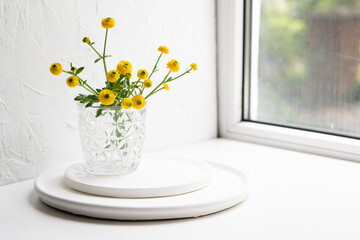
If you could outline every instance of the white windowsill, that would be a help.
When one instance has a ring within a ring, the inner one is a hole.
[[[360,140],[327,134],[295,129],[252,122],[241,122],[232,125],[227,131],[221,134],[226,138],[235,139],[278,147],[305,152],[344,159],[354,161],[360,161]]]
[[[168,221],[128,222],[100,220],[76,216],[53,209],[40,202],[33,190],[33,180],[23,182],[0,187],[1,204],[0,209],[1,234],[4,239],[102,239],[173,239],[306,239],[360,239],[360,223],[358,219],[360,215],[360,164],[352,162],[242,142],[223,139],[215,139],[207,141],[167,150],[159,153],[221,162],[232,166],[244,172],[248,177],[251,184],[249,197],[244,203],[225,211],[200,218]]]

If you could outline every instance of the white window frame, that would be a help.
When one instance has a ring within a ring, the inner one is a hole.
[[[244,21],[245,3],[249,4],[249,0],[217,0],[217,18],[218,84],[219,126],[219,133],[220,137],[228,138],[262,144],[316,154],[360,162],[360,140],[327,134],[270,125],[245,121],[242,121],[242,96],[244,87],[247,83],[246,79],[248,75],[247,70],[248,63],[247,59],[243,58],[245,52],[250,50],[243,46],[249,38],[244,40],[244,30],[249,27],[249,21]],[[248,25],[244,27],[244,22]]]

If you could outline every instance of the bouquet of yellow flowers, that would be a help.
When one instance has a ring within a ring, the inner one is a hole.
[[[169,71],[160,83],[159,83],[153,88],[152,76],[158,70],[157,66],[163,54],[168,54],[170,50],[165,46],[160,46],[158,50],[160,54],[149,76],[147,69],[139,69],[137,72],[137,80],[131,81],[133,68],[130,62],[123,60],[118,63],[116,70],[107,71],[106,58],[111,57],[111,55],[106,55],[106,45],[109,29],[115,27],[115,20],[109,17],[102,19],[101,26],[106,29],[104,45],[102,55],[94,47],[95,42],[93,42],[87,37],[82,38],[82,42],[86,44],[96,53],[98,58],[93,62],[96,63],[102,60],[106,79],[105,86],[101,89],[95,89],[88,84],[87,80],[82,79],[79,75],[84,69],[84,67],[77,68],[70,63],[70,71],[63,70],[61,63],[53,63],[50,67],[50,72],[55,75],[59,75],[60,73],[64,72],[70,75],[66,81],[68,86],[72,88],[79,86],[81,86],[91,94],[79,94],[74,100],[86,105],[84,107],[89,107],[96,103],[100,103],[100,106],[121,106],[125,109],[133,108],[136,109],[142,109],[145,105],[146,99],[158,92],[162,90],[169,90],[168,83],[177,79],[188,73],[192,70],[196,71],[198,66],[194,63],[190,64],[190,68],[181,74],[174,76],[170,76],[171,72],[178,72],[181,64],[175,59],[168,61],[167,66]],[[145,89],[151,90],[144,98],[144,93]],[[102,109],[100,107],[96,115],[100,117]]]

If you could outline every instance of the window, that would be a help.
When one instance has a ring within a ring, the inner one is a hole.
[[[359,1],[351,0],[338,1],[328,0],[268,0],[234,1],[218,1],[218,59],[220,136],[272,145],[358,161],[360,157],[360,93],[359,89],[360,77],[360,10]]]
[[[360,37],[360,22],[359,1],[349,0],[342,1],[324,0],[263,0],[254,2],[250,9],[252,22],[250,46],[255,50],[250,53],[251,63],[249,93],[249,107],[245,115],[246,120],[312,130],[353,137],[360,137],[360,69],[359,65]]]

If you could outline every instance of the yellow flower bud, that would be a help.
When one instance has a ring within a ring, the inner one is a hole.
[[[124,61],[120,61],[117,66],[117,71],[122,74],[125,75],[132,72],[132,66],[130,62],[126,61],[122,60]]]
[[[59,75],[62,71],[62,65],[59,63],[53,63],[50,67],[50,72],[55,75]]]
[[[82,40],[83,43],[85,43],[89,42],[89,38],[88,37],[84,37]]]
[[[165,54],[168,54],[169,52],[168,48],[165,46],[159,46],[158,51],[159,51]]]
[[[197,71],[197,64],[193,63],[189,65],[191,66],[190,67],[195,71]]]
[[[143,69],[140,69],[137,74],[138,78],[142,79],[146,79],[148,77],[148,73],[147,70]]]
[[[125,76],[127,79],[131,79],[132,75],[131,73],[126,73]]]
[[[174,59],[170,60],[167,64],[167,68],[171,69],[170,70],[170,71],[175,72],[177,72],[179,70],[180,66],[180,64],[177,60]]]
[[[101,23],[102,27],[107,29],[109,28],[113,28],[115,26],[115,22],[113,18],[108,17],[101,20],[103,21]]]
[[[128,98],[124,98],[121,104],[124,109],[128,109],[132,107],[132,100]]]
[[[145,99],[142,95],[138,94],[139,95],[135,95],[132,99],[132,102],[133,108],[138,109],[140,109],[144,107],[145,105],[146,100]]]
[[[79,83],[78,77],[76,76],[70,76],[66,81],[68,86],[72,88],[76,87]]]
[[[169,89],[169,87],[167,83],[163,83],[163,85],[164,89],[168,91]]]
[[[144,81],[143,84],[144,88],[151,88],[152,86],[152,81],[149,79],[148,79]]]
[[[116,82],[119,78],[120,77],[120,73],[115,70],[112,70],[107,73],[107,77],[108,81],[112,82]]]
[[[101,103],[101,104],[106,105],[110,105],[114,103],[115,99],[115,95],[111,90],[106,89],[102,90],[99,94],[99,96],[98,96]]]

